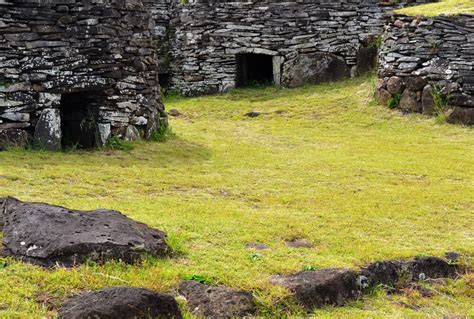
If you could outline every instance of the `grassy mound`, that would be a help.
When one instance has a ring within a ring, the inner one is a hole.
[[[132,151],[110,150],[91,152],[51,153],[17,150],[0,153],[0,196],[11,195],[23,200],[45,201],[78,209],[110,208],[122,211],[130,217],[166,231],[176,252],[175,258],[160,260],[150,258],[137,267],[114,262],[102,266],[91,264],[72,270],[59,269],[50,271],[8,259],[0,259],[0,317],[17,318],[34,318],[56,314],[54,308],[68,295],[87,289],[128,285],[168,291],[184,278],[192,277],[253,291],[258,300],[261,314],[270,318],[280,318],[283,313],[302,314],[301,309],[291,304],[281,304],[282,290],[271,286],[268,281],[271,274],[326,267],[356,267],[375,260],[423,255],[440,255],[449,250],[474,255],[474,132],[472,128],[435,124],[435,120],[418,115],[405,115],[371,103],[374,88],[369,78],[362,78],[343,82],[288,90],[272,88],[244,89],[222,95],[189,99],[176,97],[165,100],[168,109],[176,108],[184,115],[169,119],[176,135],[165,143],[136,143]],[[428,284],[429,296],[410,289],[405,294],[388,294],[383,290],[375,290],[372,295],[341,308],[327,308],[313,312],[316,317],[354,318],[421,317],[463,317],[473,314],[474,276],[466,275],[462,280]],[[314,248],[290,248],[284,242],[301,237],[313,244]],[[250,243],[265,243],[270,249],[257,251],[245,247]],[[252,111],[262,112],[259,117],[251,118],[243,115]]]
[[[474,14],[474,0],[441,0],[440,2],[422,5],[410,7],[405,8],[397,11],[397,13],[414,16],[428,16],[430,17],[442,15]]]

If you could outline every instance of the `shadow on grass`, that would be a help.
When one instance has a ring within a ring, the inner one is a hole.
[[[6,165],[14,165],[18,162],[34,164],[36,168],[47,166],[54,164],[58,165],[69,164],[75,167],[88,167],[92,168],[97,165],[118,166],[125,167],[129,164],[135,166],[146,166],[151,168],[176,163],[192,163],[210,160],[211,152],[207,147],[182,138],[176,135],[172,138],[165,142],[143,141],[133,142],[131,148],[125,150],[117,149],[73,150],[69,150],[66,152],[52,152],[43,150],[27,149],[11,149],[6,151],[0,152],[0,161]]]

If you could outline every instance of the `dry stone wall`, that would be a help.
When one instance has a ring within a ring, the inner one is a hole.
[[[420,112],[431,115],[435,114],[444,115],[449,122],[474,125],[474,15],[461,15],[453,17],[440,17],[425,19],[402,16],[389,16],[379,58],[379,75],[380,79],[377,89],[377,96],[383,104],[389,104],[406,112]]]
[[[189,3],[176,5],[170,29],[174,35],[171,52],[171,86],[188,95],[196,95],[224,91],[237,85],[240,71],[239,55],[252,54],[261,54],[270,56],[272,60],[273,82],[278,85],[293,87],[308,83],[314,83],[337,79],[365,72],[375,66],[377,51],[378,37],[383,31],[383,13],[394,7],[379,0],[341,0],[337,1],[317,0],[297,1],[190,1]]]
[[[103,0],[69,1],[2,0],[0,7],[0,149],[14,145],[22,145],[32,140],[41,147],[54,150],[58,149],[66,137],[68,143],[87,147],[105,143],[112,136],[129,139],[148,137],[162,125],[166,125],[166,116],[161,100],[158,79],[157,47],[156,24],[149,9],[152,5],[146,0]]]

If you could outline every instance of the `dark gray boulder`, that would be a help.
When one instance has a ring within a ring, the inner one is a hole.
[[[176,301],[172,296],[156,293],[147,289],[124,287],[117,287],[115,288],[108,288],[101,290],[82,294],[69,299],[59,308],[58,315],[58,319],[80,319],[89,318],[112,319],[159,318],[168,318],[181,319],[182,315],[179,309]]]
[[[422,109],[422,105],[420,101],[418,99],[417,93],[412,91],[408,89],[405,89],[401,96],[400,100],[399,107],[402,111],[409,112],[414,112],[421,113]]]
[[[403,271],[411,276],[411,279],[415,281],[429,279],[449,278],[456,276],[456,266],[450,264],[446,261],[440,258],[436,257],[418,257],[413,260],[405,262],[403,265]]]
[[[211,286],[192,281],[185,281],[179,284],[178,292],[186,298],[189,309],[193,314],[207,318],[238,318],[255,315],[257,309],[251,293],[243,291],[238,291],[224,287]]]
[[[336,81],[350,76],[350,71],[344,59],[334,54],[321,52],[315,52],[317,53],[301,54],[284,64],[282,74],[282,78],[281,82],[283,86],[292,87],[298,87],[308,83],[318,83],[332,81]]]
[[[161,231],[150,228],[144,224],[132,220],[116,211],[108,210],[80,211],[72,210],[62,207],[39,203],[25,203],[9,197],[3,209],[3,246],[2,255],[17,258],[27,262],[47,267],[58,265],[67,267],[71,267],[82,263],[88,260],[103,262],[107,260],[119,260],[129,263],[138,262],[144,253],[156,256],[162,256],[167,253],[168,247],[165,241],[166,235]]]
[[[357,274],[351,270],[345,269],[323,269],[314,271],[300,272],[295,274],[274,276],[270,279],[273,284],[282,286],[290,290],[296,300],[305,308],[309,310],[327,305],[340,306],[344,305],[347,301],[356,298],[360,295],[360,290],[357,284]]]
[[[419,257],[408,261],[395,260],[385,261],[379,261],[368,265],[361,270],[361,275],[368,280],[368,286],[372,287],[380,284],[388,286],[392,286],[403,285],[410,282],[431,279],[448,278],[455,277],[457,273],[457,266],[449,263],[443,259],[435,257]]]
[[[452,107],[446,111],[446,120],[448,123],[457,124],[470,125],[474,125],[474,108],[456,107]]]
[[[394,94],[400,94],[402,93],[404,88],[404,84],[403,79],[397,76],[391,76],[387,81],[387,89],[389,93]]]
[[[380,261],[368,265],[361,270],[361,275],[368,279],[368,286],[372,287],[380,284],[388,286],[394,286],[399,280],[400,274],[401,276],[402,263],[398,261]]]

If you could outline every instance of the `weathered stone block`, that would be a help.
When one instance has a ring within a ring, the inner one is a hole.
[[[446,119],[448,123],[458,124],[469,125],[474,125],[474,108],[468,108],[460,107],[454,106],[456,107],[452,107],[446,111]]]
[[[404,87],[404,83],[402,78],[397,76],[393,76],[389,78],[386,84],[388,92],[389,92],[392,94],[401,94],[403,91]]]
[[[71,298],[67,300],[59,309],[58,314],[58,319],[81,319],[85,318],[120,319],[151,318],[176,319],[181,319],[182,315],[175,299],[171,296],[157,293],[146,289],[127,287],[114,287],[91,292],[87,292]]]
[[[433,96],[433,90],[431,85],[426,85],[423,90],[422,95],[422,110],[424,114],[429,115],[433,115],[435,111],[435,104]]]
[[[62,136],[61,129],[61,120],[60,113],[59,109],[44,109],[41,113],[39,120],[36,124],[34,136],[34,143],[36,147],[44,148],[44,149],[52,151],[56,151],[61,149],[61,140]]]
[[[404,111],[407,112],[416,112],[421,113],[422,109],[422,106],[420,101],[418,101],[418,97],[417,93],[412,91],[408,89],[405,89],[402,94],[400,100],[399,108]]]
[[[299,303],[309,310],[327,305],[340,306],[350,300],[358,297],[360,293],[357,283],[357,273],[346,269],[323,269],[321,270],[302,272],[291,275],[273,277],[270,281],[274,284],[282,286],[290,290]]]
[[[294,59],[283,64],[282,81],[282,85],[289,87],[297,87],[309,83],[318,83],[339,80],[350,76],[350,71],[346,63],[342,58],[330,53],[318,53],[306,54],[301,54]]]
[[[255,315],[257,309],[252,294],[244,291],[239,291],[224,287],[206,285],[192,281],[186,281],[179,284],[178,292],[186,298],[188,307],[191,312],[197,316],[208,318],[241,318]]]

